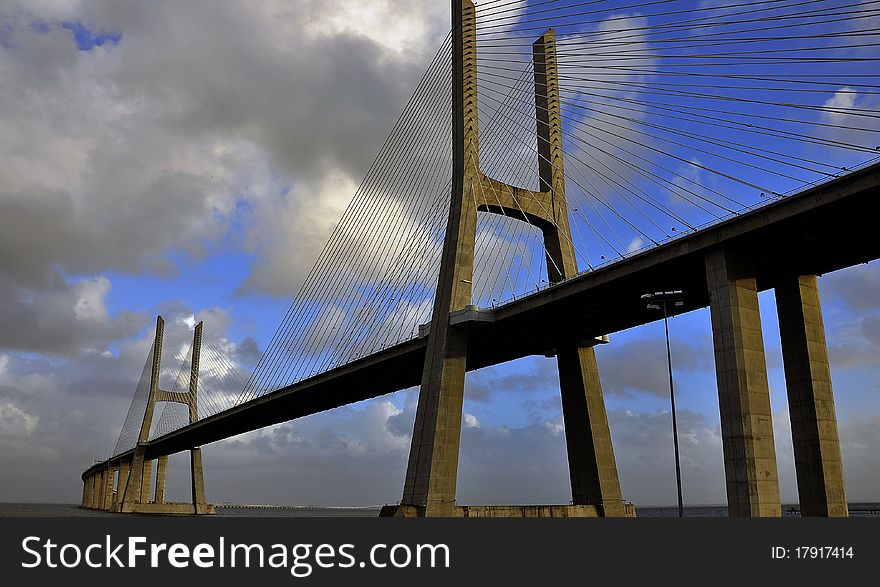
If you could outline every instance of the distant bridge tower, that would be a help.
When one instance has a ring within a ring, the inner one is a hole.
[[[516,218],[541,228],[547,253],[548,279],[552,284],[578,273],[566,202],[555,33],[551,28],[532,45],[535,70],[536,120],[539,156],[540,191],[535,192],[502,183],[480,172],[478,142],[477,49],[475,8],[471,0],[452,0],[453,52],[453,182],[449,214],[402,502],[395,515],[405,516],[465,516],[465,509],[456,505],[456,487],[469,331],[468,323],[451,324],[450,316],[471,309],[477,210]],[[572,341],[556,349],[559,371],[572,492],[572,506],[542,506],[532,512],[512,507],[468,508],[467,515],[526,515],[621,516],[634,515],[633,507],[622,500],[606,411],[592,342]],[[496,204],[477,205],[477,193],[487,194]]]
[[[125,513],[188,514],[207,514],[215,512],[213,506],[206,503],[201,450],[199,446],[190,449],[192,496],[191,503],[165,503],[168,455],[161,455],[157,459],[156,485],[152,500],[150,499],[153,461],[147,458],[145,445],[149,438],[157,403],[162,402],[180,403],[188,407],[190,424],[198,420],[198,384],[203,322],[199,322],[195,327],[192,348],[192,359],[188,392],[173,392],[162,390],[159,385],[164,332],[164,320],[158,315],[153,348],[149,394],[134,450],[110,459],[106,469],[84,480],[83,506]]]

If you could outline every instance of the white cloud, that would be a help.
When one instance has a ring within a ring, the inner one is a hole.
[[[820,127],[817,132],[819,136],[828,139],[854,144],[872,149],[877,146],[874,133],[880,132],[880,120],[873,116],[864,116],[865,113],[875,113],[880,111],[880,98],[875,95],[865,94],[852,87],[845,86],[840,88],[824,102],[820,120],[824,123],[833,125],[837,128]],[[866,160],[871,157],[866,153],[861,158]]]
[[[103,321],[108,319],[108,313],[105,305],[106,297],[111,288],[111,282],[104,276],[99,276],[95,278],[83,280],[74,285],[74,289],[76,300],[73,308],[75,317],[79,320],[90,321]]]
[[[39,418],[26,412],[13,403],[8,402],[0,402],[0,436],[11,437],[24,436],[28,436],[33,432],[37,425]]]

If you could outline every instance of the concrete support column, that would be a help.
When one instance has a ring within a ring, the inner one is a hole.
[[[567,445],[573,505],[599,505],[601,515],[608,517],[626,516],[626,512],[622,498],[596,358],[593,347],[581,348],[559,348],[558,362],[565,432]]]
[[[191,472],[192,494],[192,500],[196,514],[203,514],[207,513],[207,504],[205,496],[202,456],[200,446],[191,450]]]
[[[467,326],[452,327],[449,322],[450,313],[464,308],[471,303],[477,212],[475,198],[480,181],[478,139],[476,16],[472,0],[452,0],[453,42],[452,79],[453,174],[450,206],[437,289],[404,488],[402,504],[419,507],[424,515],[450,517],[454,514],[468,339]]]
[[[96,475],[97,481],[97,489],[95,509],[101,509],[105,500],[108,473],[106,468]]]
[[[727,485],[729,515],[751,517],[779,517],[781,512],[770,400],[757,291],[753,270],[748,263],[725,250],[717,250],[707,254],[705,258],[710,305]]]
[[[144,449],[141,447],[136,447],[131,461],[127,484],[123,495],[121,511],[127,513],[131,513],[133,504],[142,503],[141,498],[145,464],[144,459]],[[150,484],[148,479],[147,484]]]
[[[100,481],[101,477],[100,473],[92,474],[92,495],[90,508],[97,509],[99,503],[100,497]]]
[[[139,503],[150,503],[150,498],[152,478],[152,470],[153,460],[145,460],[143,464],[143,472],[141,480],[141,487]]]
[[[596,505],[603,516],[627,516],[622,497],[594,348],[571,345],[557,349],[557,355],[572,493],[572,504],[577,505]],[[563,143],[555,31],[551,28],[533,44],[533,62],[535,66],[535,94],[539,176],[542,191],[549,192],[552,205],[552,223],[542,228],[547,257],[548,280],[554,284],[578,273],[578,267],[570,229],[565,183]]]
[[[127,460],[123,460],[120,465],[119,480],[116,495],[116,503],[121,504],[123,500],[126,490],[129,478],[130,470],[130,462]]]
[[[843,517],[849,516],[846,498],[835,408],[822,312],[816,276],[804,276],[790,276],[780,279],[775,289],[790,415],[801,515]]]
[[[84,483],[86,488],[86,497],[85,508],[93,508],[93,493],[94,485],[93,476],[89,475],[86,479]]]
[[[165,500],[167,469],[168,457],[163,455],[157,459],[157,468],[156,485],[154,497],[155,504],[164,504]]]
[[[111,509],[113,500],[113,493],[115,480],[115,476],[117,469],[116,467],[109,467],[104,471],[103,497],[101,505],[101,509],[108,511]]]
[[[99,474],[94,474],[91,476],[90,497],[90,503],[89,507],[93,509],[97,508],[98,501],[99,497],[99,481],[100,477]]]

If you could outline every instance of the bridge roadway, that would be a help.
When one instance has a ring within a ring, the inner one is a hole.
[[[676,288],[685,291],[685,304],[676,314],[709,306],[704,254],[719,246],[738,251],[755,264],[758,291],[773,289],[777,274],[820,275],[880,258],[878,227],[880,216],[880,162],[672,241],[489,310],[462,312],[453,322],[470,329],[468,371],[532,355],[551,354],[558,343],[583,340],[656,321],[659,315],[646,309],[640,294]],[[146,459],[153,459],[257,429],[419,385],[427,341],[426,337],[410,340],[278,390],[150,441],[146,447]],[[99,462],[83,474],[84,478],[108,464]],[[131,456],[131,451],[110,459],[112,464]]]

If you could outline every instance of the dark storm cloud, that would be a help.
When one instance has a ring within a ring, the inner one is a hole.
[[[58,355],[72,355],[106,348],[106,344],[135,335],[146,323],[147,319],[143,314],[125,311],[110,317],[104,307],[105,297],[110,289],[110,282],[102,277],[71,283],[53,273],[44,287],[31,290],[14,286],[0,278],[0,349],[47,353]]]

